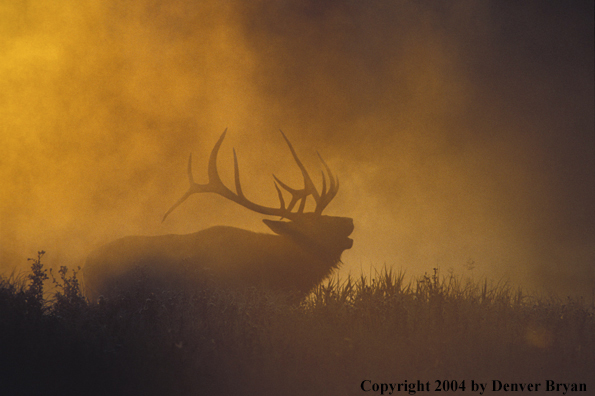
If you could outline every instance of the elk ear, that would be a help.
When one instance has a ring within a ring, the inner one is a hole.
[[[291,222],[281,221],[277,221],[265,219],[263,219],[263,222],[275,233],[281,235],[286,235],[291,233],[292,231]]]

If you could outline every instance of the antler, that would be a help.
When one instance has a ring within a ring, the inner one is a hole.
[[[339,185],[329,168],[320,155],[318,154],[328,174],[330,181],[330,188],[326,192],[326,179],[323,171],[322,194],[318,193],[308,173],[298,157],[292,145],[283,132],[281,132],[288,145],[295,160],[302,173],[304,180],[304,188],[300,190],[293,189],[282,182],[273,174],[280,203],[280,208],[265,207],[250,201],[243,195],[239,175],[239,168],[235,151],[233,149],[234,161],[234,174],[236,194],[224,185],[218,174],[216,162],[219,149],[227,132],[226,128],[211,152],[208,165],[208,183],[204,184],[195,183],[192,173],[192,154],[190,154],[188,165],[188,175],[190,186],[188,190],[165,214],[162,221],[164,221],[171,212],[185,201],[191,194],[213,192],[255,212],[267,215],[279,216],[285,218],[294,219],[303,213],[307,197],[312,195],[316,203],[315,213],[320,215],[323,209],[327,206],[337,193]],[[292,199],[286,209],[282,192],[277,185],[277,182],[292,195]],[[292,211],[296,203],[301,200],[297,213]]]

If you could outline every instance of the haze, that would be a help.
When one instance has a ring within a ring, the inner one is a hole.
[[[244,191],[251,200],[270,205],[278,204],[271,173],[298,188],[302,179],[278,130],[283,129],[320,187],[319,151],[341,182],[340,192],[324,213],[355,218],[354,247],[343,255],[343,273],[357,274],[387,265],[415,276],[436,268],[509,281],[537,291],[591,295],[595,281],[595,175],[593,3],[589,1],[559,2],[458,1],[452,2],[406,1],[79,1],[52,2],[0,2],[0,272],[28,267],[27,259],[43,248],[48,266],[80,266],[91,249],[124,235],[139,234],[187,233],[221,224],[267,232],[260,216],[214,195],[193,196],[161,224],[162,215],[187,190],[186,161],[193,152],[195,180],[205,182],[207,157],[222,130],[229,128],[219,156],[219,170],[226,183],[233,186],[232,147],[237,150]]]

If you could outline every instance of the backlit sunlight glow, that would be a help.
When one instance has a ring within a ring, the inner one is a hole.
[[[277,202],[272,173],[294,187],[303,182],[278,131],[282,129],[293,143],[317,185],[321,185],[319,152],[340,179],[341,191],[324,213],[355,219],[354,247],[343,254],[341,274],[356,274],[387,265],[417,276],[435,268],[511,282],[536,290],[590,295],[595,279],[595,185],[594,176],[592,31],[586,34],[579,28],[555,37],[541,20],[527,35],[543,52],[528,52],[499,12],[482,2],[458,2],[451,7],[370,5],[367,9],[358,2],[174,1],[137,2],[69,0],[58,2],[3,2],[0,6],[0,164],[0,273],[29,267],[26,258],[44,248],[47,265],[77,267],[98,246],[125,235],[184,234],[223,224],[267,233],[261,216],[214,196],[194,196],[162,224],[164,211],[187,189],[186,160],[192,151],[197,182],[205,182],[209,150],[226,127],[229,131],[217,163],[224,183],[233,185],[233,147],[237,151],[246,197],[267,206]],[[561,17],[560,26],[575,26],[574,16]],[[527,336],[536,344],[547,343],[548,335]]]

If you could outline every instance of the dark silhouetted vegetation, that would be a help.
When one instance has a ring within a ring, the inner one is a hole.
[[[285,296],[256,289],[228,291],[209,284],[191,294],[145,288],[142,281],[115,297],[88,303],[83,296],[76,271],[60,268],[52,293],[44,292],[44,281],[48,279],[40,252],[27,277],[0,280],[0,381],[4,395],[343,395],[363,394],[359,384],[366,379],[376,382],[455,380],[477,381],[542,382],[548,379],[561,382],[581,382],[595,387],[595,325],[593,305],[578,300],[534,299],[509,286],[465,281],[452,275],[442,276],[437,271],[412,282],[405,282],[404,276],[384,269],[373,276],[328,281],[300,303],[292,303]]]

